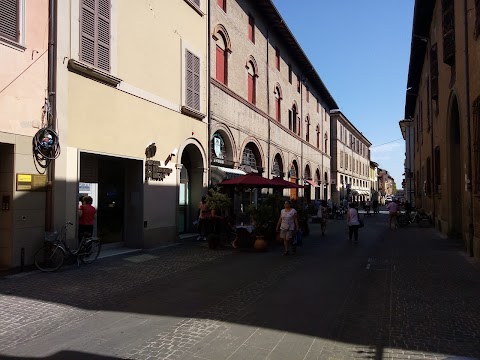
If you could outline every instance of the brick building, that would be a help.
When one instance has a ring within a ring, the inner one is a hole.
[[[349,120],[340,110],[333,110],[331,113],[331,125],[332,139],[331,143],[332,165],[332,196],[335,202],[340,203],[347,195],[347,189],[350,188],[350,193],[353,199],[359,201],[371,199],[371,190],[372,186],[370,176],[370,148],[371,144],[368,140]]]
[[[284,193],[294,198],[303,195],[310,199],[330,199],[331,168],[330,149],[330,113],[337,105],[279,13],[270,0],[249,1],[245,0],[219,0],[211,2],[211,42],[210,53],[211,59],[210,140],[211,180],[213,184],[226,177],[247,172],[257,172],[268,178],[281,177],[302,185],[306,184],[308,188]]]
[[[480,2],[473,0],[417,0],[415,4],[405,111],[405,119],[414,119],[415,153],[414,172],[416,205],[431,213],[437,228],[444,233],[463,240],[469,253],[480,257],[480,203],[478,195],[480,191],[480,123],[480,66]]]

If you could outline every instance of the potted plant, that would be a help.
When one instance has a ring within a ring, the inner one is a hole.
[[[215,188],[210,190],[207,196],[207,203],[208,207],[212,210],[212,215],[210,219],[212,232],[207,237],[207,242],[210,249],[216,249],[220,242],[220,234],[222,227],[221,225],[224,220],[225,213],[229,209],[231,205],[231,201],[230,197],[222,192]]]
[[[273,205],[274,199],[268,197],[264,199],[258,204],[256,208],[252,210],[252,218],[255,226],[254,231],[256,238],[254,245],[255,249],[259,251],[264,251],[267,247],[267,241],[274,239],[275,235],[276,212]]]

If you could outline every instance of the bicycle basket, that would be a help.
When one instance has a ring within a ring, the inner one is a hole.
[[[57,240],[58,236],[58,232],[56,231],[52,232],[45,232],[45,236],[44,238],[45,242],[55,242]]]

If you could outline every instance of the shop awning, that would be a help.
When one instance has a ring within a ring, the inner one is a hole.
[[[231,179],[247,174],[242,170],[238,169],[228,168],[217,166],[213,166],[212,164],[211,169],[211,181],[213,185],[214,185],[225,180]]]
[[[307,183],[312,186],[315,187],[320,187],[315,181],[311,180],[305,180],[305,183]]]

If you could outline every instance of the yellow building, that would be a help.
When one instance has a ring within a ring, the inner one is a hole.
[[[53,213],[54,225],[57,229],[67,221],[76,221],[79,197],[87,194],[92,195],[97,212],[95,231],[105,245],[147,248],[176,241],[179,233],[188,231],[196,215],[197,206],[207,184],[207,100],[208,96],[207,67],[207,2],[198,0],[184,0],[143,2],[126,0],[71,0],[59,1],[56,16],[57,39],[56,50],[56,109],[55,119],[63,152],[54,165],[53,206],[46,209]],[[73,228],[68,238],[76,237]]]

